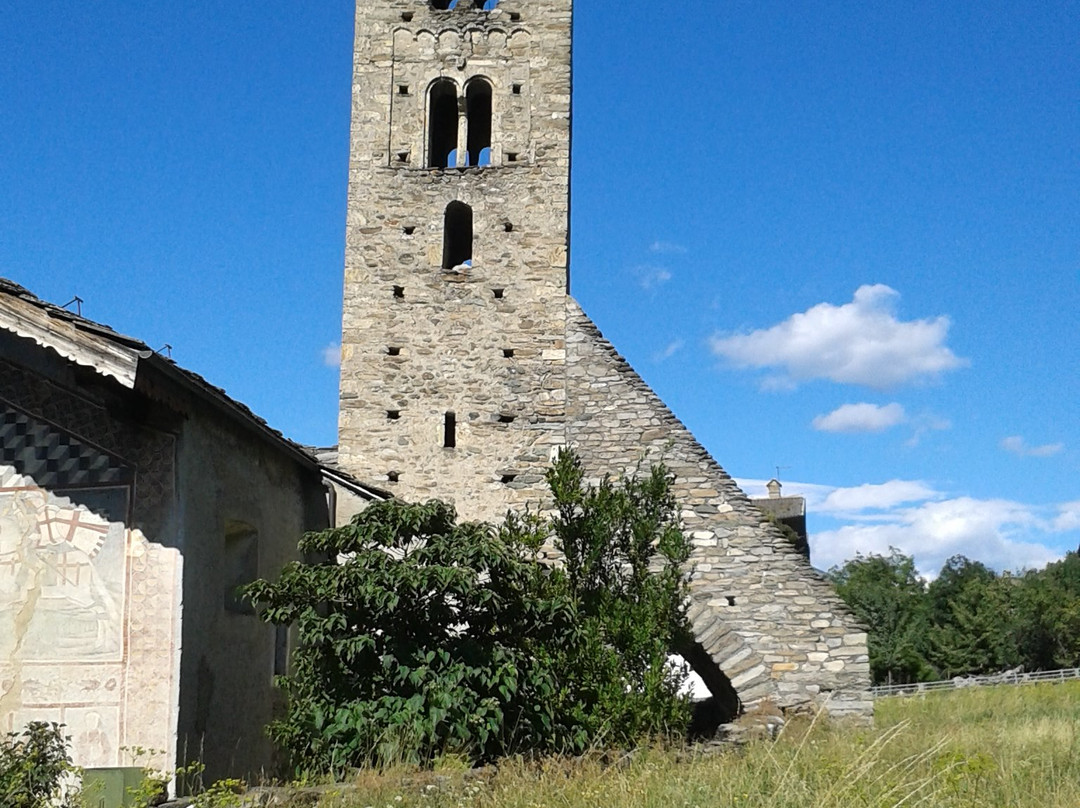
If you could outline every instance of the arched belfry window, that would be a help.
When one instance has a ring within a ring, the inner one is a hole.
[[[490,164],[492,129],[492,85],[485,80],[477,78],[470,81],[466,88],[467,140],[467,166],[482,166]]]
[[[445,168],[455,165],[458,131],[458,111],[457,88],[453,81],[442,79],[435,82],[431,87],[429,93],[428,128],[428,167]]]
[[[442,265],[444,269],[451,269],[457,266],[471,264],[472,258],[473,226],[473,211],[469,205],[456,201],[450,203],[446,208],[444,220],[444,244]]]

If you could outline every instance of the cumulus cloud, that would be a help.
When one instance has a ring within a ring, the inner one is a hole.
[[[1020,436],[1011,436],[1002,440],[1001,447],[1005,450],[1020,456],[1037,457],[1049,457],[1057,454],[1064,448],[1064,444],[1060,443],[1047,444],[1038,446],[1028,446],[1025,440]]]
[[[1055,528],[1042,520],[1036,507],[1005,500],[981,500],[968,497],[958,497],[896,509],[883,521],[846,525],[810,536],[812,557],[816,567],[830,568],[857,554],[888,554],[890,546],[914,557],[920,573],[927,577],[934,577],[949,557],[959,553],[1000,570],[1038,568],[1063,556],[1043,542]]]
[[[650,290],[660,286],[671,280],[672,274],[668,269],[660,267],[646,265],[635,268],[633,272],[637,278],[639,286],[643,289]]]
[[[822,512],[836,514],[850,514],[861,517],[865,511],[879,511],[893,508],[902,504],[922,502],[939,498],[941,495],[922,481],[893,480],[880,484],[865,484],[854,487],[836,488],[829,493],[819,507]]]
[[[341,345],[338,343],[332,343],[323,348],[321,352],[322,360],[325,366],[335,368],[340,367],[341,363]]]
[[[842,487],[794,482],[784,483],[783,494],[806,496],[810,527],[811,560],[818,569],[828,569],[860,554],[888,554],[892,547],[914,557],[919,573],[928,578],[935,576],[948,558],[959,553],[999,570],[1034,569],[1064,556],[1064,549],[1074,549],[1080,529],[1080,500],[1047,507],[1000,499],[985,499],[950,495],[921,480],[892,480],[884,483]],[[738,480],[739,485],[752,497],[765,496],[764,480]],[[828,529],[814,527],[824,522]]]
[[[671,358],[683,348],[685,343],[680,338],[667,344],[664,349],[655,353],[653,357],[654,361],[661,362]]]
[[[855,292],[852,302],[838,306],[828,303],[821,303],[774,326],[741,334],[715,335],[710,342],[713,353],[742,368],[777,368],[792,381],[827,379],[838,383],[857,384],[877,389],[887,389],[903,384],[929,380],[968,364],[944,344],[951,324],[947,316],[907,321],[898,319],[893,308],[900,294],[887,285],[863,285]]]
[[[828,432],[849,433],[882,432],[906,422],[907,415],[903,406],[896,402],[882,406],[869,403],[844,404],[832,412],[825,415],[820,415],[814,418],[812,424],[815,430]]]
[[[675,243],[659,240],[653,242],[649,248],[650,252],[661,254],[685,254],[687,250],[685,246]]]
[[[1064,532],[1076,530],[1080,530],[1080,501],[1074,501],[1060,505],[1058,514],[1054,521],[1054,529],[1058,531]]]

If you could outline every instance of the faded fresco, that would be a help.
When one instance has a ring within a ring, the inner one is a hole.
[[[28,661],[120,661],[122,657],[122,605],[124,601],[126,531],[122,522],[110,522],[94,511],[34,486],[0,487],[0,658]],[[101,491],[102,500],[126,500],[126,489]],[[79,497],[92,502],[95,495]]]
[[[148,762],[165,769],[173,763],[181,560],[178,552],[147,539],[139,530],[131,530],[135,476],[132,468],[119,458],[29,413],[0,405],[0,733],[20,730],[30,721],[58,722],[71,738],[74,763],[88,768],[130,764],[120,750],[134,746],[163,751]],[[51,399],[68,407],[70,420],[86,422],[83,401]]]
[[[124,616],[128,537],[124,522],[129,494],[127,487],[69,491],[65,497],[38,487],[9,467],[0,467],[0,731],[15,731],[33,719],[65,723],[81,766],[117,765],[117,746],[120,739],[124,665]]]

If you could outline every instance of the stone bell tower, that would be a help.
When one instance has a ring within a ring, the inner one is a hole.
[[[363,0],[357,6],[345,279],[339,444],[341,466],[409,500],[453,499],[462,517],[494,519],[529,499],[561,438],[566,403],[564,366],[568,256],[571,83],[571,0]]]
[[[357,9],[342,349],[339,462],[344,469],[413,502],[435,497],[453,502],[463,518],[499,521],[507,510],[544,500],[544,472],[558,446],[573,446],[591,475],[632,473],[642,461],[662,459],[673,473],[683,526],[693,542],[690,619],[696,642],[684,653],[727,714],[765,698],[787,707],[817,702],[834,714],[869,717],[867,636],[823,577],[745,494],[616,351],[568,294],[568,274],[572,0],[360,0]]]

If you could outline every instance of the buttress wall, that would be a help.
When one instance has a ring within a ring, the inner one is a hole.
[[[662,460],[675,475],[675,495],[680,504],[683,528],[693,541],[691,618],[697,643],[729,681],[744,704],[768,697],[785,707],[811,700],[826,704],[831,715],[872,713],[866,634],[829,584],[769,521],[601,334],[572,298],[567,298],[567,440],[593,473],[628,474]],[[694,664],[708,684],[707,673]]]

